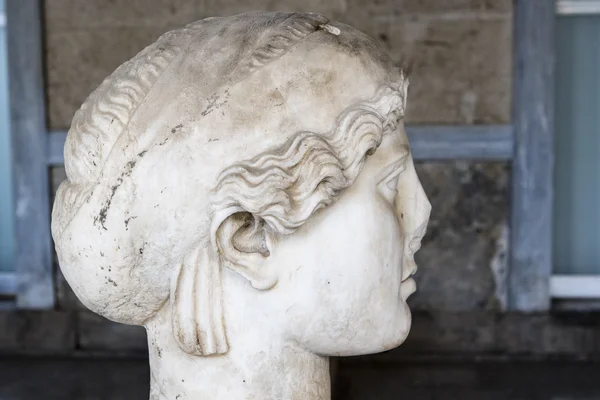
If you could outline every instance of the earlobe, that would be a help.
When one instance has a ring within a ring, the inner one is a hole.
[[[215,234],[218,251],[228,267],[248,279],[254,288],[261,290],[271,289],[277,282],[276,272],[269,270],[266,262],[270,254],[268,246],[268,228],[264,221],[247,212],[235,212],[226,217],[218,227]]]

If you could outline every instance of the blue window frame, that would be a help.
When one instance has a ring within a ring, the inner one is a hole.
[[[12,169],[9,108],[8,104],[8,75],[7,54],[6,31],[5,0],[0,0],[0,272],[14,271],[14,229],[12,183]]]

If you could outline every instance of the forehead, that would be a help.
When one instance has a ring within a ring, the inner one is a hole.
[[[355,104],[372,99],[380,87],[398,82],[400,74],[382,50],[376,47],[373,41],[352,28],[337,24],[341,32],[337,36],[325,31],[318,31],[308,36],[279,58],[259,68],[240,82],[223,80],[208,92],[205,83],[211,80],[204,76],[197,76],[196,80],[182,82],[180,88],[170,88],[178,93],[167,107],[161,109],[160,113],[165,121],[176,121],[185,128],[179,137],[191,139],[198,150],[196,156],[218,169],[244,158],[250,157],[280,146],[298,132],[309,131],[319,134],[325,134],[334,128],[340,115],[348,108]]]
[[[233,87],[231,91],[232,110],[240,111],[247,115],[260,115],[269,119],[282,118],[289,120],[298,120],[307,125],[306,129],[314,130],[321,129],[330,124],[347,108],[353,104],[372,98],[380,86],[386,83],[387,79],[382,79],[382,73],[375,74],[363,65],[361,60],[328,45],[312,47],[305,44],[282,58],[258,71],[249,78]]]
[[[208,129],[217,126],[221,127],[216,133],[225,142],[230,142],[235,146],[247,142],[246,146],[259,146],[267,142],[282,143],[298,132],[307,131],[318,133],[326,133],[334,128],[340,115],[348,108],[355,104],[372,99],[380,87],[391,83],[393,70],[387,71],[380,67],[376,68],[371,65],[367,65],[359,58],[330,44],[303,43],[292,52],[265,66],[243,81],[227,88],[227,103],[221,106],[218,113],[213,113],[199,123]],[[318,35],[332,35],[321,31]]]

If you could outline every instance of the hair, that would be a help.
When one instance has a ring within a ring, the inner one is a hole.
[[[62,233],[95,186],[119,138],[127,132],[128,126],[135,113],[157,82],[178,57],[185,53],[188,46],[206,27],[206,23],[221,18],[208,18],[189,24],[183,28],[165,33],[154,43],[148,46],[134,57],[120,66],[91,93],[74,116],[66,140],[64,150],[64,162],[68,183],[61,185],[57,194],[57,204],[67,204],[71,207],[55,207],[56,233]],[[310,34],[324,27],[330,21],[326,16],[314,13],[275,14],[271,19],[268,34],[260,38],[256,48],[239,61],[236,68],[231,72],[232,81],[240,81],[264,66],[285,54],[298,42]],[[136,134],[143,135],[144,131]]]
[[[293,233],[317,211],[333,203],[357,178],[368,155],[376,150],[386,132],[393,130],[404,115],[407,81],[401,73],[400,81],[382,86],[372,99],[352,105],[339,116],[333,128],[325,133],[299,132],[280,147],[226,168],[219,176],[212,192],[210,210],[215,226],[209,241],[185,256],[176,266],[170,282],[170,300],[173,334],[180,347],[189,354],[201,355],[222,354],[229,350],[223,319],[221,284],[221,267],[235,262],[223,250],[231,246],[230,239],[224,232],[230,232],[247,222],[234,216],[243,214],[266,226],[275,234],[284,235]],[[65,164],[68,180],[61,185],[57,193],[53,215],[53,234],[59,252],[62,233],[101,180],[105,164],[110,162],[112,153],[136,112],[155,84],[177,57],[184,57],[186,50],[205,22],[199,21],[179,30],[167,33],[132,59],[121,66],[92,93],[75,116],[65,144]],[[263,66],[279,58],[305,37],[318,30],[336,31],[328,27],[329,19],[319,14],[274,14],[257,26],[252,27],[257,38],[254,49],[235,62],[228,83],[242,80]],[[269,289],[274,283],[247,270],[240,271],[260,289]],[[82,260],[72,256],[68,268],[76,268]],[[118,185],[112,188],[112,195],[118,189]],[[134,132],[139,137],[146,132]]]
[[[403,114],[404,96],[396,89],[387,86],[381,88],[373,99],[350,107],[339,118],[332,132],[321,134],[310,132],[299,132],[280,148],[227,168],[219,176],[217,185],[213,191],[215,200],[213,206],[216,210],[238,208],[264,220],[278,234],[292,234],[316,211],[331,204],[348,187],[353,184],[362,168],[366,155],[374,151],[379,145],[385,132],[396,129],[396,125]]]
[[[133,58],[120,66],[88,97],[74,116],[65,149],[65,165],[70,181],[75,184],[93,182],[99,177],[100,172],[119,136],[124,132],[136,110],[149,93],[153,86],[176,58],[185,51],[188,44],[197,32],[203,28],[204,21],[198,21],[178,30],[168,32]],[[296,43],[330,21],[322,15],[309,13],[301,14],[288,14],[285,19],[275,26],[270,28],[269,34],[262,38],[256,49],[246,56],[232,74],[236,80],[241,80],[284,54]]]
[[[281,147],[228,167],[220,175],[212,192],[212,215],[225,215],[213,237],[209,248],[195,254],[190,262],[181,265],[176,284],[172,286],[171,305],[173,309],[172,320],[173,330],[180,347],[190,354],[205,355],[226,353],[228,346],[223,319],[220,276],[222,264],[236,265],[239,261],[229,258],[233,234],[245,224],[253,225],[251,231],[265,224],[277,235],[290,235],[301,226],[317,211],[331,204],[357,179],[367,156],[376,150],[385,134],[394,130],[404,112],[406,82],[401,81],[400,88],[381,87],[373,99],[349,107],[338,119],[332,131],[327,133],[299,132]],[[246,278],[258,289],[269,289],[277,282],[255,269],[239,266],[235,270]],[[263,243],[262,247],[251,251],[265,254],[269,251]]]

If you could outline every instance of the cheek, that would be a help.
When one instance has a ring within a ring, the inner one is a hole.
[[[399,296],[402,271],[403,240],[399,224],[391,207],[378,196],[374,195],[350,202],[340,201],[322,221],[318,219],[308,227],[304,257],[306,261],[301,287],[305,297],[309,292],[313,300],[308,308],[307,320],[300,328],[305,344],[313,351],[325,354],[356,354],[378,350],[364,346],[377,345],[384,339],[378,336],[390,334],[385,326],[395,320],[402,307]]]
[[[332,290],[338,291],[363,303],[374,297],[379,297],[388,291],[400,286],[403,252],[403,239],[400,226],[392,208],[380,197],[374,194],[350,203],[342,203],[328,219],[326,225],[328,229],[327,235],[318,235],[321,248],[323,275],[328,277],[327,286],[334,285]]]
[[[357,273],[352,283],[355,287],[355,296],[358,304],[354,304],[354,309],[360,321],[364,321],[366,325],[374,324],[376,333],[383,322],[393,317],[400,307],[400,288],[402,272],[403,249],[404,245],[400,227],[395,215],[386,202],[382,201],[375,201],[372,205],[370,216],[365,224],[363,243],[345,254],[347,265],[354,270],[360,269],[364,263],[364,274]]]
[[[340,255],[344,260],[346,268],[352,274],[347,274],[348,278],[353,278],[352,283],[356,290],[356,295],[372,306],[370,312],[381,310],[390,311],[390,302],[396,300],[401,280],[403,252],[403,239],[400,228],[395,215],[387,203],[376,198],[369,204],[362,203],[364,213],[360,229],[354,232],[350,229],[346,229],[348,236],[353,234],[361,239],[352,246],[343,250]]]

